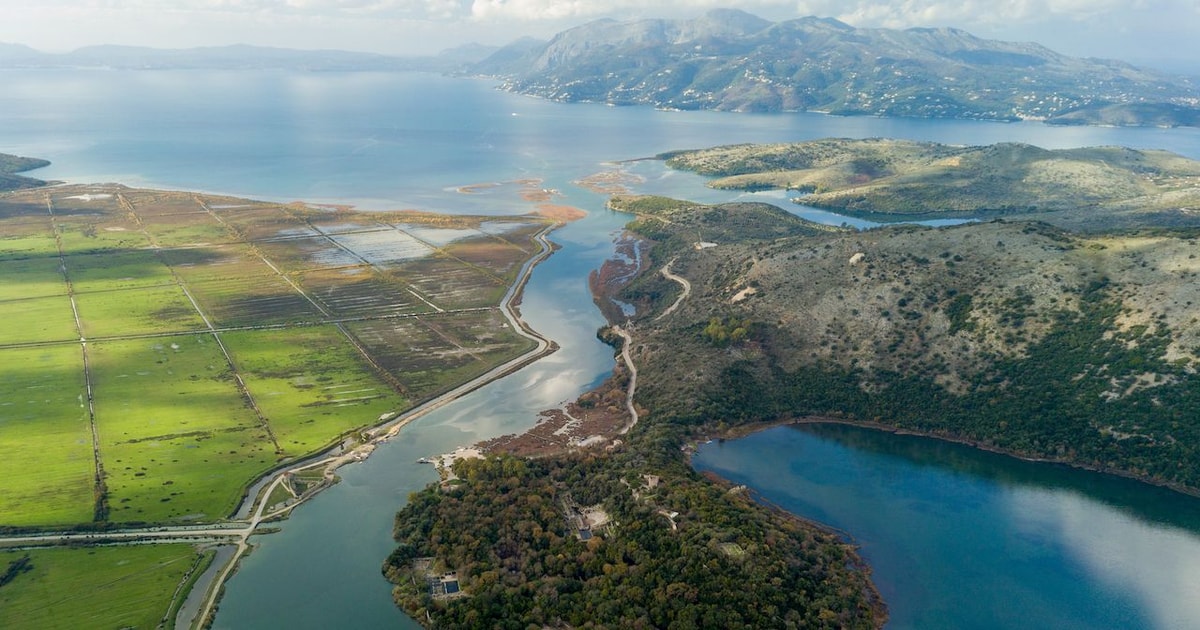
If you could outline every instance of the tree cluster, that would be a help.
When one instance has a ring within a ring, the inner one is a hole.
[[[446,489],[431,487],[414,495],[396,519],[397,548],[384,567],[399,605],[415,618],[433,627],[525,628],[530,627],[729,628],[874,627],[882,614],[849,549],[834,537],[757,506],[741,493],[732,493],[697,476],[680,460],[660,450],[648,457],[629,452],[532,460],[501,457],[460,462],[455,469],[463,482]],[[424,575],[412,569],[416,558],[432,558],[435,571],[456,571],[466,597],[434,600]],[[613,522],[589,540],[581,540],[566,516],[565,505],[602,506]],[[643,475],[654,469],[663,482],[650,489]],[[654,441],[661,448],[678,441],[667,434]]]

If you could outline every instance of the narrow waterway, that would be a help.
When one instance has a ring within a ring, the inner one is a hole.
[[[389,584],[382,579],[380,568],[394,546],[391,537],[392,516],[411,493],[438,479],[433,467],[417,463],[418,459],[503,434],[526,430],[536,419],[536,410],[552,408],[594,386],[613,369],[612,350],[594,338],[603,321],[591,303],[584,277],[611,253],[611,234],[625,219],[600,210],[584,221],[564,227],[550,236],[557,243],[570,244],[534,270],[520,308],[528,324],[561,345],[560,351],[413,422],[363,462],[340,468],[341,483],[297,509],[292,517],[280,525],[282,531],[264,537],[228,583],[214,628],[416,627],[391,601]]]

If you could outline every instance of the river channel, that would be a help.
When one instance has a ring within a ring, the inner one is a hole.
[[[699,177],[668,171],[658,162],[613,163],[671,150],[743,142],[776,142],[828,137],[893,137],[967,144],[1018,141],[1054,148],[1106,144],[1168,149],[1200,159],[1199,130],[1056,128],[1039,124],[840,118],[811,114],[750,115],[557,104],[499,92],[488,82],[420,74],[66,70],[49,72],[0,71],[0,151],[49,158],[54,164],[34,175],[76,182],[117,181],[131,185],[219,192],[266,199],[342,203],[378,210],[411,208],[454,213],[520,214],[532,208],[507,186],[476,195],[457,192],[461,185],[535,178],[560,194],[553,202],[585,208],[590,215],[550,235],[562,248],[533,271],[520,309],[529,325],[562,346],[559,351],[413,422],[364,462],[340,468],[341,483],[297,509],[276,533],[255,537],[256,547],[228,583],[214,625],[218,628],[416,627],[393,604],[379,568],[391,550],[391,517],[412,492],[437,479],[434,470],[416,460],[533,425],[537,412],[572,399],[601,381],[614,365],[611,351],[593,336],[603,322],[587,291],[586,275],[613,254],[613,240],[626,218],[604,210],[604,198],[573,183],[599,171],[620,169],[638,177],[635,190],[709,201],[729,200],[731,194],[705,189]],[[773,500],[806,517],[829,522],[860,541],[894,613],[893,627],[970,626],[972,618],[954,615],[976,601],[994,602],[1027,579],[1004,560],[1019,551],[1048,566],[1071,567],[1064,558],[1089,557],[1103,576],[1145,575],[1177,566],[1170,575],[1195,586],[1197,523],[1118,528],[1120,518],[1140,518],[1136,509],[1117,508],[1110,519],[1083,507],[1106,500],[1085,480],[1062,492],[1019,475],[1006,481],[1011,514],[1029,514],[1028,518],[990,518],[985,526],[904,540],[876,537],[874,528],[841,519],[840,510],[866,510],[847,490],[812,485],[808,503],[789,503],[766,478],[751,484]],[[977,508],[982,500],[970,492],[945,494],[939,478],[994,484],[994,474],[931,457],[898,470],[879,451],[909,439],[882,433],[870,440],[819,438],[795,448],[834,459],[801,465],[820,471],[858,456],[869,492],[898,494],[873,498],[886,521],[885,506],[909,506],[891,521],[908,529],[940,526],[943,516]],[[1182,595],[1156,580],[1137,581],[1150,596],[1115,578],[1090,582],[1075,608],[1114,602],[1121,626],[1171,627],[1178,620],[1197,622],[1197,612],[1142,604]],[[757,467],[794,467],[793,449],[769,448],[754,436],[711,453],[750,449]],[[929,483],[891,484],[882,481],[917,471],[936,476]],[[1060,619],[1048,605],[1026,623],[1053,628]],[[963,599],[944,584],[965,584],[991,598]],[[887,565],[923,575],[909,590]],[[1167,512],[1192,500],[1170,493],[1157,500]],[[799,210],[815,220],[864,226],[836,215]],[[983,551],[962,551],[958,539],[984,539]],[[1035,582],[1033,588],[1056,595],[1059,582]],[[1065,551],[1043,556],[1034,542]],[[739,466],[712,467],[733,479]],[[1134,484],[1128,494],[1160,492]],[[1095,543],[1071,556],[1081,538]]]

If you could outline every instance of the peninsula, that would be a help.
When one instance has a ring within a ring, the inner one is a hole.
[[[1200,299],[1195,228],[1165,227],[1116,188],[1087,200],[1096,225],[1077,233],[1016,213],[992,221],[976,207],[978,221],[940,228],[896,224],[863,231],[812,224],[772,205],[757,203],[709,205],[659,197],[613,196],[609,206],[632,216],[627,228],[645,242],[644,263],[623,282],[597,284],[601,303],[612,297],[637,306],[634,316],[604,307],[615,325],[599,334],[623,352],[615,378],[569,410],[600,405],[621,414],[619,390],[631,395],[636,424],[626,434],[614,429],[564,451],[556,446],[524,460],[505,453],[505,441],[486,459],[460,460],[449,479],[414,496],[396,517],[397,550],[384,566],[400,606],[428,624],[578,625],[586,623],[659,627],[696,622],[694,609],[722,625],[868,627],[883,624],[887,613],[867,580],[869,575],[829,533],[764,507],[747,498],[744,489],[699,476],[686,465],[693,442],[783,422],[818,419],[935,436],[1009,454],[1111,472],[1193,493],[1200,489],[1200,378],[1200,328],[1192,314]],[[1157,153],[1150,161],[1189,174],[1197,164]],[[778,150],[772,147],[738,147],[747,164]],[[1131,210],[1117,229],[1107,216],[1122,198]],[[873,140],[874,145],[932,152],[952,149]],[[1014,149],[1003,145],[952,151],[1003,154]],[[1094,149],[1067,156],[1122,155],[1126,150]],[[981,168],[959,183],[969,190],[987,172]],[[716,150],[713,168],[731,168]],[[776,565],[773,581],[757,570]],[[1023,146],[1018,153],[1054,154]]]

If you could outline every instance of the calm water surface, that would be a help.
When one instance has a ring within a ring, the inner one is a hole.
[[[1036,464],[939,441],[838,425],[778,427],[737,440],[702,445],[694,459],[694,465],[755,489],[761,496],[787,510],[850,533],[874,571],[873,578],[891,609],[890,628],[1198,628],[1200,619],[1200,500],[1128,480],[1054,465]]]
[[[0,151],[49,158],[54,164],[32,175],[75,182],[116,181],[132,185],[221,192],[265,199],[357,204],[368,209],[416,208],[441,212],[519,214],[532,209],[511,186],[472,196],[454,192],[459,185],[536,178],[562,194],[557,202],[588,209],[590,216],[552,235],[564,247],[534,272],[521,309],[533,326],[560,344],[563,350],[419,420],[365,462],[341,468],[342,483],[298,509],[277,534],[265,536],[228,585],[216,622],[218,628],[416,627],[393,606],[379,568],[391,549],[391,517],[409,493],[436,479],[431,467],[415,464],[417,458],[531,426],[538,411],[568,401],[601,381],[612,368],[611,351],[593,338],[602,321],[587,292],[586,275],[612,253],[612,240],[626,218],[603,210],[604,199],[571,183],[579,178],[667,150],[733,143],[791,141],[824,137],[895,137],[965,144],[1018,141],[1054,148],[1104,144],[1165,148],[1200,159],[1200,130],[1054,128],[1043,125],[832,117],[806,114],[746,115],[558,104],[497,92],[489,82],[411,74],[243,72],[0,71]],[[876,539],[870,528],[839,519],[844,510],[889,514],[895,529],[929,531],[987,504],[988,473],[934,459],[915,466],[943,481],[882,483],[898,475],[874,447],[832,442],[802,448],[805,453],[828,452],[833,459],[805,466],[824,470],[860,456],[881,509],[854,503],[848,490],[804,491],[809,503],[788,508],[847,530],[862,542],[899,627],[995,626],[973,611],[989,601],[991,619],[1023,618],[1039,628],[1082,623],[1052,606],[1034,606],[1026,619],[1017,606],[998,606],[1005,592],[1042,591],[1068,611],[1094,608],[1114,611],[1102,625],[1172,627],[1199,619],[1180,586],[1198,584],[1195,523],[1146,525],[1137,510],[1091,508],[1108,504],[1084,483],[1067,489],[1022,478],[1006,481],[1008,507],[974,529],[942,528],[943,535]],[[752,195],[707,190],[698,176],[668,171],[657,162],[632,162],[619,167],[641,178],[637,191],[712,201],[749,198],[781,202],[778,192]],[[772,449],[751,437],[746,448],[761,446],[753,463],[782,470],[792,465],[793,449]],[[815,221],[864,225],[830,213],[794,209]],[[1037,576],[1065,570],[1076,579],[1031,579],[1024,566],[1042,567]],[[1190,503],[1170,494],[1159,501],[1168,512]],[[1133,485],[1132,497],[1155,491]]]

